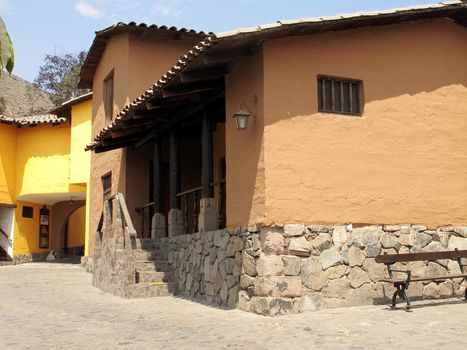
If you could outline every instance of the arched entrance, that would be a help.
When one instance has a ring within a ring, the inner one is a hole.
[[[85,201],[62,201],[54,204],[52,210],[52,232],[51,237],[52,241],[51,248],[55,250],[55,252],[61,256],[68,255],[83,255],[85,238]]]

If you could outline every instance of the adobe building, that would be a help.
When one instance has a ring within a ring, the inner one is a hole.
[[[57,258],[67,255],[89,255],[87,244],[89,240],[89,230],[88,223],[89,211],[86,202],[89,197],[90,156],[83,148],[91,138],[91,106],[92,92],[84,95],[66,102],[48,113],[30,116],[8,116],[0,115],[0,251],[3,259],[18,263],[44,260],[52,250]]]
[[[177,294],[211,303],[271,315],[330,307],[382,303],[393,294],[393,286],[378,282],[387,273],[384,265],[375,263],[375,257],[382,252],[402,253],[467,248],[467,148],[467,67],[467,6],[459,0],[445,3],[386,11],[287,21],[219,34],[207,34],[180,29],[122,23],[97,33],[81,75],[81,88],[93,88],[93,142],[86,147],[91,151],[91,232],[95,232],[93,282],[102,289],[125,298]],[[456,280],[435,284],[413,283],[410,293],[419,297],[438,297],[464,294],[465,282]],[[432,264],[426,268],[451,271],[456,266]]]

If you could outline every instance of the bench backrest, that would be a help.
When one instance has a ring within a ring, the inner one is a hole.
[[[375,258],[376,262],[381,263],[390,264],[400,262],[423,261],[430,261],[446,259],[450,259],[455,260],[461,258],[467,258],[467,250],[455,250],[453,251],[429,252],[419,253],[397,254],[385,254],[379,255]]]

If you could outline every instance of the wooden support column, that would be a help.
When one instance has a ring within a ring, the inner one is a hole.
[[[207,112],[203,109],[202,128],[202,198],[213,198],[213,189],[211,185],[213,182],[213,144],[212,125],[212,121]]]
[[[170,210],[168,216],[168,232],[170,237],[184,234],[184,222],[183,213],[180,209],[180,201],[176,194],[180,192],[180,178],[179,157],[178,140],[175,129],[173,127],[170,133]]]
[[[162,166],[161,151],[161,144],[160,140],[157,136],[154,141],[154,160],[153,164],[154,182],[153,198],[154,204],[154,214],[151,221],[151,238],[160,238],[166,236],[166,228],[165,217],[162,211],[162,194],[161,171]]]
[[[180,176],[179,159],[178,140],[176,132],[173,128],[170,133],[170,209],[180,209],[180,203],[179,199],[176,194],[180,192]]]
[[[213,182],[213,146],[212,123],[211,119],[205,110],[203,111],[202,128],[202,197],[200,201],[200,211],[198,223],[198,227],[201,232],[214,231],[218,229],[218,216],[214,202],[214,196],[212,184]]]
[[[162,213],[161,182],[161,169],[162,165],[161,154],[161,144],[160,140],[157,136],[154,140],[154,159],[153,163],[154,185],[153,193],[154,211],[156,213]]]

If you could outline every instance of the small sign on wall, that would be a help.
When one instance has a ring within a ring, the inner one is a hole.
[[[40,222],[39,233],[39,248],[44,249],[50,248],[49,247],[49,218],[50,214],[49,213],[49,209],[44,205],[40,210],[40,217],[39,224]]]

